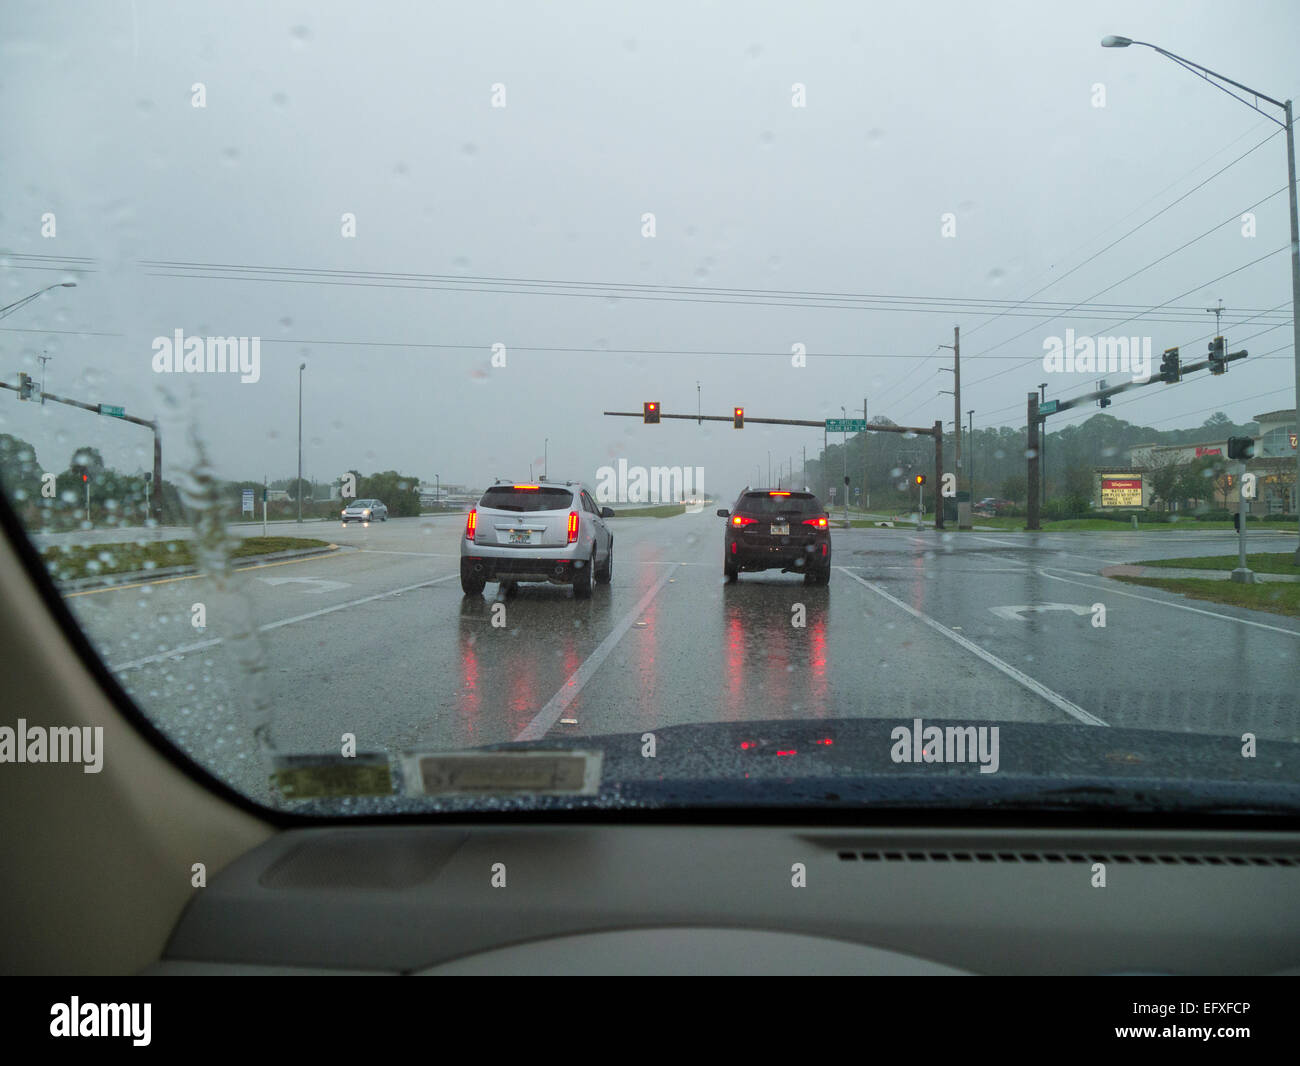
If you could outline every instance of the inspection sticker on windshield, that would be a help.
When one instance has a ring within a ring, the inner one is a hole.
[[[405,753],[403,757],[404,774],[408,792],[420,795],[597,795],[600,781],[603,751],[572,750],[568,751],[527,751],[436,753]]]
[[[315,754],[276,756],[273,761],[274,771],[270,778],[284,798],[294,800],[366,796],[391,796],[393,792],[392,772],[387,755],[383,753],[358,754],[354,756]]]

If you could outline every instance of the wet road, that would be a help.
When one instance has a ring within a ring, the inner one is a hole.
[[[370,527],[311,524],[301,531],[345,546],[334,555],[244,569],[224,591],[204,576],[69,596],[67,602],[130,695],[181,746],[234,782],[246,784],[260,773],[251,740],[253,725],[267,715],[278,749],[287,752],[338,751],[342,734],[355,733],[358,750],[445,750],[505,741],[647,730],[689,722],[844,716],[1082,723],[1300,740],[1300,704],[1296,689],[1300,626],[1292,619],[1198,601],[1102,578],[1105,565],[1149,558],[1229,553],[1236,548],[1233,533],[1002,534],[869,529],[833,532],[834,571],[829,587],[806,587],[796,574],[745,574],[730,587],[721,576],[722,523],[709,512],[664,519],[615,519],[615,578],[583,602],[564,586],[522,585],[508,598],[492,583],[481,596],[463,597],[457,572],[461,519],[398,519]],[[1256,536],[1252,551],[1292,547],[1294,535]]]

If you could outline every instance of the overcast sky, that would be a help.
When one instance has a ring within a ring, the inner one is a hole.
[[[978,425],[1023,425],[1026,393],[1048,380],[1048,398],[1083,393],[1100,374],[1044,374],[1044,339],[1075,333],[1150,337],[1154,353],[1180,343],[1186,361],[1203,358],[1220,297],[1229,349],[1252,352],[1226,376],[1142,389],[1116,400],[1108,413],[1160,429],[1196,425],[1218,409],[1238,421],[1294,403],[1284,137],[1278,126],[1148,48],[1101,49],[1108,32],[1154,43],[1282,100],[1297,94],[1300,4],[1240,3],[716,3],[74,3],[43,0],[0,9],[0,306],[66,277],[77,280],[0,319],[0,376],[10,382],[48,353],[48,390],[153,418],[168,387],[224,477],[291,477],[296,466],[298,365],[304,372],[304,474],[325,481],[354,466],[472,484],[539,471],[547,437],[551,472],[594,481],[602,464],[704,466],[706,487],[724,496],[823,440],[820,431],[604,418],[654,399],[674,413],[704,413],[819,419],[869,411],[909,426],[950,420],[952,327],[962,328],[962,404]],[[36,442],[43,465],[61,469],[75,445],[92,444],[123,470],[150,465],[149,433],[74,409],[24,404],[0,394],[0,429]],[[174,333],[261,337],[261,379],[154,374],[152,340]],[[1081,308],[1052,320],[1042,303],[1135,305],[1129,313]],[[808,293],[874,297],[832,307]],[[168,461],[188,455],[169,420]],[[1051,423],[1053,431],[1096,412],[1088,406]],[[807,366],[790,365],[794,344],[806,345]],[[505,345],[505,367],[491,366],[491,345]],[[356,237],[342,235],[344,213],[356,216]],[[1255,204],[1255,237],[1238,219]]]

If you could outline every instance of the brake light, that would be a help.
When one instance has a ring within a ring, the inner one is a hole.
[[[573,543],[577,541],[579,528],[579,516],[577,510],[569,512],[568,523],[568,543]]]
[[[803,520],[802,524],[810,525],[820,529],[828,528],[828,520],[826,516],[817,516],[819,517]]]
[[[789,496],[792,494],[788,491],[780,491],[772,490],[774,491],[769,491],[768,495],[771,497],[780,496]]]
[[[532,485],[525,484],[521,485],[512,485],[513,490],[530,491],[535,491],[539,489],[539,485]]]
[[[733,515],[731,522],[734,527],[739,527],[751,524],[755,524],[757,520],[750,517],[739,515]]]
[[[476,531],[476,523],[477,515],[476,508],[471,508],[468,512],[465,535],[468,540],[474,540]]]

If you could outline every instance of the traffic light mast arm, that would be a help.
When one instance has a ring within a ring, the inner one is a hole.
[[[1053,413],[1059,413],[1077,406],[1133,389],[1146,386],[1164,384],[1163,380],[1157,376],[1152,376],[1148,381],[1132,381],[1092,392],[1072,399],[1059,401]],[[1208,359],[1200,362],[1182,365],[1179,370],[1182,376],[1212,367]],[[1247,349],[1227,354],[1224,358],[1224,363],[1245,359],[1248,355]],[[1040,420],[1046,419],[1050,415],[1040,415]]]
[[[744,423],[803,426],[819,428],[825,428],[825,420],[813,420],[753,417],[747,411],[744,415]],[[871,424],[865,427],[868,431],[889,432],[905,434],[910,433],[920,436],[934,436],[933,427],[914,427]],[[733,414],[721,416],[706,415],[672,414],[660,411],[660,419],[677,419],[695,421],[718,421],[732,423],[734,418]],[[603,416],[643,418],[643,412],[604,411]]]

